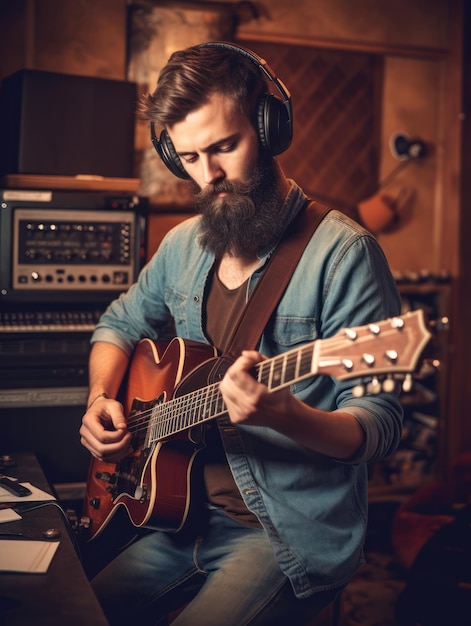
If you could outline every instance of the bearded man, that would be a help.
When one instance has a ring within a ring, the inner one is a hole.
[[[228,368],[219,387],[227,411],[207,425],[201,458],[202,489],[191,497],[202,504],[205,514],[187,523],[177,533],[155,528],[126,549],[93,578],[92,585],[111,624],[155,624],[180,607],[174,626],[223,626],[304,624],[332,602],[362,563],[367,516],[367,464],[393,453],[401,438],[402,416],[397,390],[359,397],[353,390],[358,380],[339,381],[329,376],[314,376],[273,391],[251,374],[260,361],[337,334],[342,329],[386,319],[400,313],[400,298],[384,255],[371,233],[333,209],[322,220],[305,249],[287,287],[261,337],[257,350],[245,350]],[[292,142],[292,114],[289,92],[262,60],[246,49],[222,42],[210,42],[174,53],[160,74],[155,92],[142,99],[141,114],[150,121],[152,142],[169,170],[193,186],[197,214],[170,231],[133,286],[106,309],[92,337],[89,405],[80,430],[82,443],[96,459],[116,464],[132,455],[136,445],[117,395],[137,343],[144,338],[157,340],[172,319],[179,337],[215,347],[222,356],[239,315],[289,226],[309,201],[300,187],[285,175],[276,157]],[[156,477],[157,481],[174,479],[171,469]]]

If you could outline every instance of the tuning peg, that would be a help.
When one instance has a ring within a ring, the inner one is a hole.
[[[355,341],[356,340],[358,336],[356,331],[355,330],[351,328],[348,328],[344,330],[346,337],[353,341]]]
[[[372,367],[375,363],[375,358],[373,354],[368,353],[364,353],[361,358],[364,363],[369,367]]]
[[[372,378],[372,379],[367,385],[367,392],[375,395],[381,392],[382,388],[381,382],[379,380],[376,376]]]
[[[384,391],[388,393],[392,393],[394,391],[395,387],[395,382],[392,376],[387,376],[382,385]]]
[[[404,327],[404,319],[400,317],[393,317],[391,320],[391,326],[392,328],[400,330],[401,329]]]
[[[352,390],[352,395],[357,398],[363,397],[365,393],[365,389],[364,385],[360,384],[358,385],[356,385]]]
[[[413,385],[413,379],[411,374],[406,374],[406,375],[402,384],[402,389],[405,393],[409,393],[412,389]]]
[[[374,335],[379,335],[381,331],[379,324],[373,323],[368,325],[369,331]]]

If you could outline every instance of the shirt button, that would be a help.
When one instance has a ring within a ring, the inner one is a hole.
[[[193,298],[194,302],[199,302],[199,296],[195,295]]]

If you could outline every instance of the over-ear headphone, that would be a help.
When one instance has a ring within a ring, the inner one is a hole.
[[[257,65],[264,75],[275,87],[280,95],[275,95],[269,92],[262,94],[257,103],[257,130],[261,144],[273,155],[278,155],[285,151],[291,143],[293,134],[293,120],[291,100],[291,96],[287,88],[268,65],[266,61],[251,51],[235,44],[224,42],[207,42],[197,47],[217,47],[231,50],[243,55]],[[162,130],[159,139],[156,134],[154,124],[152,121],[150,125],[152,143],[162,161],[175,176],[184,179],[190,178],[185,170],[166,130]]]

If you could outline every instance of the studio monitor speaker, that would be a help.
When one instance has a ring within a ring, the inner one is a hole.
[[[3,79],[0,89],[0,175],[23,174],[55,175],[59,176],[96,175],[106,177],[132,178],[134,174],[134,141],[137,94],[136,83],[26,69],[17,72]]]

